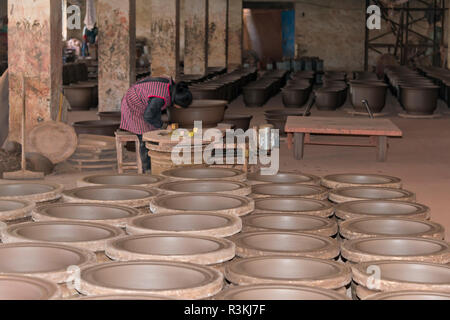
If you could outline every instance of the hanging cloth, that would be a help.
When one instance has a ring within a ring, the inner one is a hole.
[[[88,30],[92,30],[94,27],[97,21],[96,20],[96,11],[95,4],[94,0],[86,0],[86,14],[84,22]]]

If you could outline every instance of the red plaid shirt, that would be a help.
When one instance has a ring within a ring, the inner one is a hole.
[[[144,115],[150,99],[155,97],[163,99],[165,103],[161,110],[165,109],[171,104],[170,83],[154,81],[149,82],[137,83],[128,90],[122,100],[121,107],[121,129],[137,134],[142,134],[157,129],[144,120]]]

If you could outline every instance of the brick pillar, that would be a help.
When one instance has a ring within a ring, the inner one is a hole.
[[[209,0],[209,15],[208,22],[209,20],[208,43],[208,66],[213,67],[227,67],[227,31],[228,23],[227,18],[228,4],[228,0]]]
[[[228,3],[228,62],[227,60],[228,67],[228,71],[232,71],[242,65],[243,47],[242,43],[243,41],[243,0],[229,0]]]
[[[185,44],[184,67],[184,74],[204,75],[207,72],[208,60],[208,11],[208,0],[190,0],[185,3]]]

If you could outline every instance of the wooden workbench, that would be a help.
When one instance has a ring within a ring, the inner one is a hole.
[[[377,148],[377,160],[382,162],[386,161],[388,145],[388,137],[402,137],[403,133],[391,120],[387,119],[346,118],[332,117],[307,117],[289,116],[284,130],[288,133],[288,141],[290,148],[294,140],[294,157],[299,160],[303,159],[305,144],[322,145],[360,146]],[[370,138],[369,143],[365,143],[325,141],[311,141],[311,135],[325,135],[348,136],[366,136]]]

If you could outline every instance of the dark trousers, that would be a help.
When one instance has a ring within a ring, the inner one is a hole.
[[[150,158],[148,154],[149,150],[146,148],[145,143],[142,138],[142,135],[137,135],[138,138],[140,143],[140,155],[142,162],[144,174],[145,172],[149,172],[151,169],[151,162]]]

